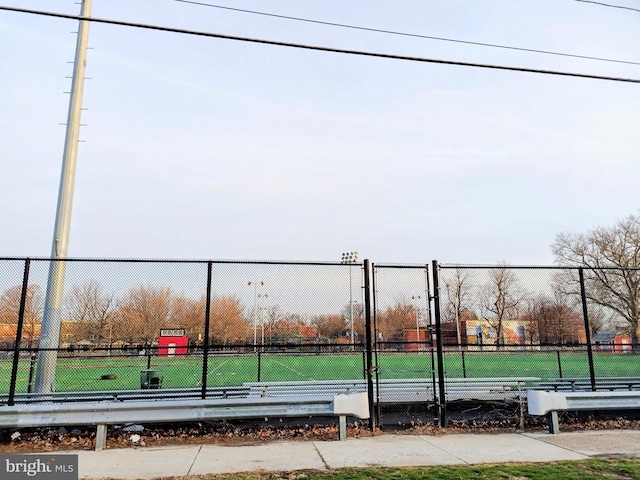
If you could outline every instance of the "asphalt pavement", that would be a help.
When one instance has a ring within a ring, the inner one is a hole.
[[[545,431],[529,433],[414,435],[381,434],[375,437],[349,438],[343,441],[271,441],[256,445],[230,446],[208,444],[204,445],[125,448],[88,451],[65,452],[78,455],[79,478],[151,479],[158,477],[242,472],[258,470],[273,471],[290,471],[308,469],[330,470],[345,467],[419,466],[522,462],[544,462],[564,460],[580,460],[598,456],[640,456],[640,430],[607,430],[571,432],[552,435]]]

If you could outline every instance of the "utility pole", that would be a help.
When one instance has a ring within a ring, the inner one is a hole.
[[[36,374],[35,389],[36,393],[49,393],[55,391],[55,376],[62,318],[62,306],[66,265],[64,260],[67,256],[78,148],[80,124],[86,64],[86,56],[89,32],[89,22],[81,19],[78,31],[65,141],[52,248],[40,341]],[[90,18],[92,0],[82,0],[81,17]]]

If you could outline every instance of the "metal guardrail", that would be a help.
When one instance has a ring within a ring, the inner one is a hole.
[[[603,410],[640,409],[640,391],[589,391],[551,392],[534,389],[527,389],[527,398],[528,411],[530,415],[547,415],[549,427],[549,433],[554,434],[559,433],[558,411]]]
[[[367,392],[367,382],[361,378],[352,380],[325,380],[262,382],[246,382],[239,386],[217,387],[207,387],[204,399],[242,398],[333,395]],[[202,399],[202,388],[175,388],[170,389],[113,390],[93,391],[54,392],[42,394],[36,393],[18,393],[13,396],[14,404],[119,401],[123,402],[136,401],[155,401],[191,399]],[[452,378],[445,380],[446,400],[462,400],[472,398],[478,400],[505,400],[518,397],[530,385],[536,385],[540,378],[536,377],[492,377],[488,378]],[[379,402],[384,404],[430,402],[434,401],[434,385],[431,379],[419,378],[417,379],[382,379],[374,385],[374,392],[379,393]],[[0,406],[8,404],[9,394],[0,394]],[[437,396],[440,388],[436,382],[435,391]]]
[[[339,440],[346,439],[346,415],[365,419],[370,417],[366,392],[349,395],[314,396],[295,396],[276,398],[257,398],[194,400],[123,402],[89,402],[54,404],[24,404],[0,407],[0,428],[60,426],[67,425],[96,425],[96,450],[102,449],[106,445],[107,425],[124,423],[153,423],[223,419],[275,417],[324,416],[339,416]]]
[[[175,388],[173,389],[156,389],[122,390],[84,391],[40,393],[16,393],[13,398],[14,404],[39,403],[97,402],[104,401],[144,401],[177,400],[193,398],[202,400],[202,388]],[[205,391],[205,399],[234,398],[247,398],[249,393],[249,388],[241,386],[230,386],[228,387],[208,387]],[[0,394],[0,406],[9,404],[9,394]]]
[[[516,399],[525,393],[526,386],[541,380],[537,377],[495,377],[493,378],[449,378],[445,380],[445,393],[447,401],[472,399],[481,400],[499,400]],[[365,380],[353,380],[294,381],[270,382],[245,382],[243,386],[249,387],[249,397],[275,397],[291,395],[316,395],[361,392],[367,392],[367,384]],[[379,393],[379,397],[374,400],[386,404],[429,402],[434,401],[434,385],[432,379],[380,379],[374,386],[374,392]],[[437,383],[435,387],[436,397],[440,393]]]
[[[595,386],[595,390],[607,390],[611,391],[618,390],[636,390],[640,389],[640,377],[597,377],[592,385],[590,378],[579,377],[581,378],[562,378],[551,378],[537,384],[536,388],[544,390],[563,391],[575,391],[592,390]]]

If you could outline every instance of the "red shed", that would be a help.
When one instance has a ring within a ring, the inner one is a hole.
[[[158,339],[158,356],[165,356],[186,355],[188,346],[188,338],[185,334],[185,329],[161,329],[159,338]]]

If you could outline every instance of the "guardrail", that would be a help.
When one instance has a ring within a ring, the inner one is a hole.
[[[352,380],[325,380],[262,382],[246,382],[239,386],[217,387],[207,387],[204,399],[245,398],[349,394],[354,393],[367,392],[367,382],[361,378]],[[43,394],[35,393],[16,393],[13,398],[14,404],[83,402],[118,401],[151,401],[192,399],[202,399],[202,388],[175,388],[170,389],[113,390],[93,391],[55,392]],[[504,400],[518,398],[528,386],[536,385],[540,378],[536,377],[494,377],[492,378],[450,378],[445,381],[445,392],[447,400]],[[380,395],[374,400],[384,404],[430,402],[434,400],[434,382],[430,379],[380,379],[374,386],[374,393]],[[0,406],[9,404],[9,394],[0,394]],[[437,382],[435,391],[436,397],[439,391]]]
[[[493,378],[449,378],[445,380],[445,393],[447,401],[460,400],[499,400],[516,399],[525,393],[526,386],[537,382],[541,379],[537,377],[495,377]],[[249,397],[278,397],[290,395],[313,395],[364,392],[368,391],[366,380],[353,380],[294,381],[270,382],[245,382],[242,386],[249,387]],[[380,394],[374,401],[387,404],[427,402],[434,401],[434,390],[436,398],[439,392],[438,384],[429,379],[381,379],[374,383],[374,395]]]
[[[596,390],[635,390],[640,389],[640,377],[602,377],[596,378],[592,386],[591,379],[581,377],[579,378],[551,378],[540,383],[535,387],[543,390],[564,391],[576,391],[591,390],[594,385]]]
[[[107,425],[126,423],[153,423],[248,418],[316,416],[339,416],[339,440],[346,439],[346,415],[364,419],[369,418],[367,393],[357,393],[348,395],[294,396],[275,398],[250,398],[160,401],[121,402],[116,401],[37,404],[23,404],[0,407],[0,428],[60,426],[67,425],[97,425],[95,450],[102,450],[106,444]]]
[[[111,401],[116,401],[175,400],[193,398],[202,400],[202,388],[175,388],[173,389],[156,389],[122,390],[80,391],[40,393],[16,393],[13,398],[13,404],[40,403],[90,402]],[[249,393],[249,388],[242,386],[230,386],[228,387],[208,387],[205,391],[204,399],[235,398],[247,398]],[[9,404],[9,394],[0,394],[0,406]]]
[[[527,389],[527,398],[528,411],[530,415],[547,415],[549,433],[554,434],[559,433],[558,411],[603,410],[640,409],[640,391],[592,391],[550,392],[534,389]]]

